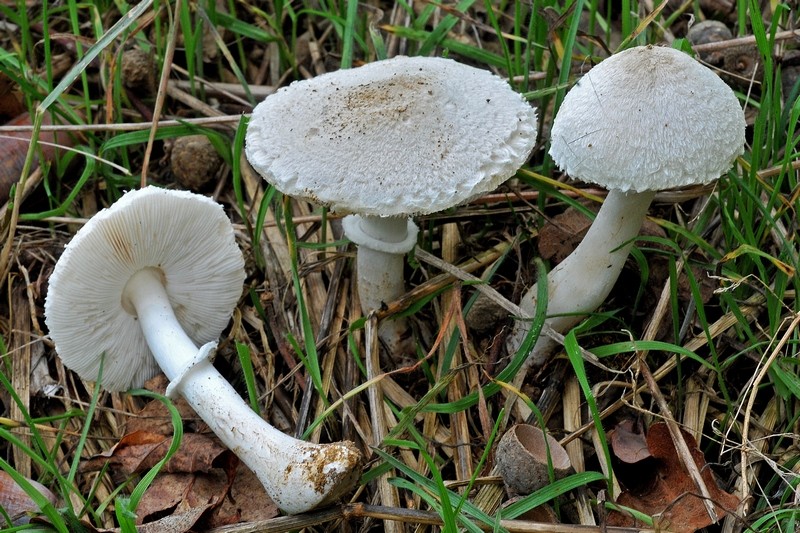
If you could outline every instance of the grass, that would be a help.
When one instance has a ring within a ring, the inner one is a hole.
[[[569,207],[588,214],[603,196],[596,188],[564,181],[547,154],[548,132],[563,97],[585,66],[628,44],[666,43],[685,48],[686,21],[711,16],[700,1],[664,6],[629,0],[413,2],[295,1],[145,1],[134,5],[118,0],[0,4],[0,73],[17,90],[20,109],[30,110],[34,132],[50,129],[42,123],[49,114],[70,134],[74,151],[61,150],[34,173],[40,146],[7,145],[24,160],[2,216],[3,311],[0,315],[0,397],[6,410],[0,467],[33,497],[46,524],[22,525],[18,529],[72,531],[111,527],[132,531],[138,498],[160,469],[119,484],[108,470],[94,476],[79,471],[80,459],[105,451],[123,436],[125,423],[146,403],[145,397],[103,393],[63,368],[44,333],[41,312],[47,277],[62,246],[79,224],[141,181],[177,188],[167,162],[175,138],[198,133],[206,135],[225,163],[206,191],[227,207],[248,261],[248,283],[217,364],[253,406],[282,430],[321,440],[353,439],[371,458],[353,502],[364,504],[261,524],[264,530],[384,528],[401,531],[422,523],[445,530],[526,530],[518,518],[537,505],[550,504],[563,515],[581,489],[596,512],[600,490],[613,495],[617,489],[607,433],[625,415],[651,422],[664,416],[636,368],[637,357],[647,362],[676,420],[695,436],[724,488],[751,496],[745,514],[730,516],[709,531],[795,531],[797,518],[798,335],[798,249],[800,81],[791,81],[793,42],[784,35],[799,19],[794,4],[740,0],[726,22],[736,37],[753,37],[744,50],[761,65],[758,75],[731,81],[748,117],[746,152],[711,192],[675,202],[665,195],[649,211],[658,232],[641,236],[620,282],[603,307],[566,336],[562,354],[539,373],[511,386],[524,356],[502,353],[503,322],[483,331],[467,326],[467,310],[477,304],[480,285],[464,275],[446,277],[420,254],[408,262],[409,295],[388,308],[409,316],[417,334],[418,358],[395,369],[380,363],[375,347],[374,319],[364,319],[353,301],[352,251],[336,232],[336,214],[281,196],[242,164],[246,112],[266,93],[291,81],[396,55],[440,54],[500,73],[539,109],[540,141],[530,161],[502,191],[512,193],[493,203],[477,201],[446,213],[420,218],[422,249],[459,265],[483,256],[475,275],[511,303],[551,265],[536,259],[544,226]],[[492,473],[492,446],[510,424],[525,421],[529,410],[515,397],[528,398],[542,425],[584,459],[579,472],[510,503]],[[125,89],[122,65],[126,50],[135,47],[151,52],[156,83],[151,92]],[[47,393],[30,376],[37,349],[45,355],[47,381],[59,391]],[[59,497],[54,507],[25,480],[39,480]],[[562,413],[581,411],[580,427],[567,429]],[[174,412],[175,447],[183,426]],[[154,112],[164,121],[156,130],[149,126]],[[579,390],[579,405],[561,389]]]

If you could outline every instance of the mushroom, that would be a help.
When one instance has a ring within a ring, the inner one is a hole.
[[[575,250],[548,274],[547,325],[559,332],[566,331],[599,306],[609,294],[621,271],[656,191],[671,188],[712,182],[730,169],[737,156],[743,153],[745,134],[744,114],[734,93],[717,75],[684,53],[670,48],[644,46],[629,49],[606,59],[584,76],[567,94],[556,116],[552,129],[550,154],[561,169],[574,178],[593,182],[610,190],[588,232]],[[542,334],[533,349],[528,364],[536,366],[543,364],[554,341]],[[517,321],[508,341],[510,351],[518,350],[530,328],[529,322]],[[523,297],[520,304],[522,310],[532,315],[536,307],[537,289],[535,285]]]
[[[140,386],[161,369],[170,380],[167,396],[182,395],[217,436],[258,476],[272,500],[287,513],[299,513],[340,497],[357,481],[360,455],[353,444],[348,442],[321,445],[299,441],[278,431],[256,414],[211,364],[219,335],[227,324],[241,293],[245,274],[243,257],[235,241],[232,226],[221,206],[206,197],[187,192],[148,187],[124,194],[114,205],[97,213],[75,236],[67,246],[51,275],[45,305],[46,322],[58,353],[65,365],[87,380],[102,380],[101,385],[109,391],[121,391]]]
[[[291,84],[265,99],[254,110],[246,133],[246,152],[249,162],[270,183],[285,194],[327,206],[336,212],[353,213],[342,222],[347,237],[358,245],[357,266],[358,291],[364,314],[380,307],[404,294],[404,255],[415,247],[418,229],[410,217],[444,210],[497,187],[515,173],[531,153],[536,137],[536,114],[534,109],[502,79],[488,72],[442,58],[396,57],[349,70],[342,70]],[[400,346],[404,326],[397,320],[393,326],[384,323],[379,334],[392,350]]]

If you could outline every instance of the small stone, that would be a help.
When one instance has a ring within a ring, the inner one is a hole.
[[[728,40],[733,38],[732,31],[723,23],[716,20],[705,20],[692,25],[688,32],[686,37],[693,45],[713,43]],[[699,52],[700,59],[707,63],[716,67],[722,67],[724,60],[724,53],[721,51]]]
[[[474,331],[481,333],[493,330],[503,321],[507,319],[509,315],[508,311],[484,294],[479,294],[475,301],[465,316],[465,322],[468,328]]]

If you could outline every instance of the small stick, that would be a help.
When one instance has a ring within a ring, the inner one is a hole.
[[[773,362],[779,355],[791,336],[800,324],[800,313],[797,313],[790,324],[754,379],[751,386],[746,407],[744,413],[744,418],[742,432],[741,469],[740,474],[745,481],[741,485],[741,501],[739,511],[739,515],[745,515],[749,505],[748,499],[750,487],[746,477],[748,462],[747,458],[748,450],[746,446],[748,440],[748,436],[752,411],[756,396],[761,382],[766,375]]]
[[[181,0],[176,0],[174,8],[173,23],[170,27],[168,35],[168,41],[163,60],[163,64],[159,86],[154,106],[153,117],[150,127],[150,133],[144,154],[142,166],[142,171],[140,185],[143,189],[147,184],[147,176],[149,164],[161,113],[164,105],[172,62],[177,42],[177,32],[180,25],[180,19],[179,15],[181,7]]]
[[[753,34],[749,36],[741,37],[722,41],[693,45],[694,52],[710,52],[728,49],[733,47],[756,44],[756,38]],[[787,40],[800,37],[800,30],[788,30],[775,33],[775,41]]]
[[[208,533],[283,533],[317,525],[336,520],[350,520],[364,518],[374,518],[421,525],[443,526],[442,518],[435,512],[356,503],[309,513],[280,517],[261,521],[214,528]],[[633,527],[589,526],[545,523],[522,520],[512,520],[504,519],[494,523],[488,524],[477,521],[473,523],[483,531],[495,531],[498,527],[511,533],[656,533],[653,529]]]
[[[637,353],[638,367],[650,391],[658,406],[665,421],[679,457],[687,473],[691,478],[702,496],[706,510],[713,523],[717,523],[719,519],[708,489],[695,462],[671,410],[659,388],[658,384],[645,360],[647,352],[643,350]],[[670,286],[668,281],[663,288],[662,293],[651,320],[644,333],[643,338],[647,340],[655,338],[658,328],[666,313],[668,307]],[[676,263],[676,269],[679,273],[683,267],[683,258]]]

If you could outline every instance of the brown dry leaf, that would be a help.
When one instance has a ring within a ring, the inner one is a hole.
[[[591,224],[591,220],[581,212],[572,207],[550,219],[543,227],[539,233],[538,250],[542,259],[560,263],[574,250],[584,237]]]
[[[616,500],[617,504],[635,509],[641,512],[654,517],[656,525],[676,533],[692,533],[711,524],[710,518],[692,480],[683,468],[665,423],[655,423],[649,429],[647,435],[647,444],[652,458],[649,463],[654,467],[649,473],[640,468],[639,475],[650,475],[649,483],[645,483],[636,491],[623,491]],[[735,509],[739,502],[737,497],[722,490],[718,485],[694,439],[689,433],[682,431],[683,435],[712,498],[717,515],[721,518],[729,511]],[[642,525],[631,517],[619,512],[611,512],[608,516],[607,524],[613,526],[637,527]]]
[[[152,400],[134,417],[128,419],[125,431],[129,434],[141,431],[164,435],[171,435],[173,431],[172,421],[170,413],[163,403],[157,400]],[[186,433],[201,433],[207,429],[205,423],[197,416],[195,412],[183,398],[178,398],[172,401],[181,418]]]
[[[89,458],[81,463],[80,472],[99,471],[105,464],[109,463],[127,475],[144,472],[153,467],[167,452],[172,440],[171,436],[141,430],[126,435],[114,446],[107,451]],[[200,434],[188,433],[183,435],[180,447],[161,471],[165,473],[185,473],[208,472],[222,461],[227,461],[232,453],[210,438]]]
[[[12,524],[8,524],[1,515],[0,518],[0,527],[9,527],[28,523],[30,518],[30,514],[39,513],[39,507],[33,500],[14,480],[10,475],[3,471],[0,471],[0,506],[9,516],[12,520]],[[58,502],[56,496],[48,489],[36,481],[26,478],[39,492],[55,505]]]
[[[214,528],[241,522],[250,523],[273,518],[279,515],[278,507],[272,502],[258,478],[247,468],[240,463],[235,474],[235,478],[227,496],[208,518],[208,528]]]
[[[203,529],[213,528],[243,522],[249,522],[271,518],[279,514],[278,508],[268,497],[262,485],[251,471],[236,461],[231,461],[225,468],[215,469],[208,473],[184,474],[166,474],[158,476],[142,498],[137,509],[139,523],[147,523],[148,519],[163,516],[168,513],[175,515],[187,514],[192,509],[202,508],[209,511],[203,517]]]
[[[10,78],[4,73],[0,73],[0,118],[6,120],[16,116],[25,112],[26,108],[22,91],[19,85]]]
[[[188,509],[184,512],[178,513],[163,517],[150,523],[139,525],[136,527],[138,533],[187,533],[191,531],[200,531],[206,528],[200,529],[195,527],[202,517],[213,505],[208,503],[207,505]],[[82,520],[81,523],[85,531],[93,533],[121,533],[121,528],[103,529],[98,529],[88,521]]]
[[[150,400],[134,417],[130,417],[126,424],[126,433],[133,433],[137,431],[144,431],[166,435],[172,435],[173,429],[170,410],[160,400]],[[207,431],[207,426],[183,397],[179,397],[172,400],[173,405],[178,412],[186,433],[203,433]],[[159,373],[144,384],[145,389],[165,396],[169,381],[163,373]]]
[[[618,423],[616,427],[608,432],[608,436],[615,456],[621,461],[625,463],[636,463],[645,459],[651,456],[642,428],[638,427],[635,421],[631,419],[626,419]]]
[[[197,523],[213,504],[207,504],[204,506],[200,506],[188,509],[184,512],[170,515],[153,522],[137,526],[138,533],[185,533],[191,531],[198,531],[195,527]]]
[[[202,508],[207,509],[218,505],[227,492],[228,485],[226,473],[221,469],[217,469],[211,472],[204,474],[174,473],[157,476],[143,496],[137,508],[137,524],[140,525],[168,515],[181,515],[192,509]]]
[[[0,203],[6,202],[12,185],[16,184],[20,179],[30,142],[32,132],[22,131],[7,132],[0,136]],[[41,153],[44,159],[49,162],[56,159],[57,149],[53,144],[69,147],[75,146],[75,140],[68,134],[49,131],[41,131],[39,137],[40,141],[47,144],[40,144]],[[5,124],[9,126],[32,126],[31,117],[26,111]],[[43,125],[52,125],[51,115],[46,113],[43,119]],[[34,163],[34,167],[39,164],[38,157]]]

